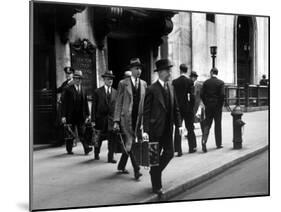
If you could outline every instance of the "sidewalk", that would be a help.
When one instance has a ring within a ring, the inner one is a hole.
[[[103,143],[100,161],[95,161],[92,154],[85,156],[80,143],[74,150],[75,155],[66,155],[64,147],[47,149],[34,152],[34,171],[33,176],[34,180],[33,195],[34,193],[33,209],[75,207],[138,203],[158,201],[157,196],[151,193],[151,187],[150,178],[148,170],[141,169],[143,176],[140,181],[136,182],[133,177],[133,170],[129,161],[127,167],[130,172],[129,176],[117,174],[117,165],[106,163],[107,155],[106,149],[107,147],[106,142]],[[197,136],[198,152],[193,154],[188,154],[187,141],[183,139],[183,146],[184,156],[173,158],[163,173],[163,185],[164,193],[163,200],[167,200],[174,195],[201,182],[250,157],[266,149],[268,145],[268,111],[258,111],[244,114],[243,119],[246,123],[244,134],[243,150],[232,150],[232,116],[228,113],[223,113],[223,142],[224,148],[216,150],[213,132],[212,128],[207,146],[208,148],[208,153],[202,153],[200,142],[201,137]],[[115,159],[119,159],[120,155],[118,154]],[[200,129],[195,131],[199,133]]]

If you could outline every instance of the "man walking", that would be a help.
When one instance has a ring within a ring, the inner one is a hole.
[[[87,97],[83,87],[81,83],[82,81],[82,71],[78,70],[75,70],[73,78],[73,83],[65,89],[62,101],[62,123],[66,124],[71,124],[72,131],[76,132],[75,131],[75,127],[77,127],[78,135],[81,142],[83,146],[85,155],[87,155],[92,149],[85,141],[83,138],[83,132],[82,128],[84,123],[90,121],[89,107],[88,106]],[[68,154],[73,154],[72,150],[73,144],[73,140],[69,140],[66,144],[66,149]]]
[[[64,68],[66,79],[61,85],[61,86],[57,88],[58,100],[57,115],[57,136],[57,141],[55,145],[57,146],[61,146],[65,143],[64,138],[63,127],[61,122],[62,108],[62,101],[63,95],[65,88],[69,86],[73,81],[73,75],[74,69],[68,66]]]
[[[155,166],[151,167],[150,171],[152,186],[152,191],[160,196],[159,197],[163,194],[162,189],[162,172],[168,164],[174,155],[173,134],[173,124],[179,128],[180,135],[182,131],[180,114],[173,86],[168,81],[170,77],[172,64],[168,59],[161,59],[156,62],[156,68],[155,72],[158,72],[159,76],[158,81],[154,83],[147,89],[144,102],[143,121],[143,127],[144,131],[143,136],[144,139],[149,139],[150,142],[159,142],[159,156],[160,154],[159,166]]]
[[[113,87],[112,89],[113,80],[115,76],[113,75],[112,71],[106,71],[102,76],[104,80],[104,86],[98,88],[94,91],[94,95],[91,113],[92,122],[96,129],[100,131],[100,135],[98,141],[98,145],[95,149],[95,159],[98,160],[100,159],[99,155],[101,146],[103,140],[108,140],[108,163],[116,163],[116,160],[114,160],[114,150],[115,145],[113,133],[113,117],[115,102],[117,92]]]
[[[147,86],[146,82],[140,79],[141,74],[143,65],[141,63],[139,58],[134,58],[130,60],[129,69],[132,73],[131,77],[128,77],[120,81],[118,87],[114,116],[114,129],[118,131],[120,130],[124,135],[126,152],[123,153],[120,159],[118,166],[118,170],[122,173],[127,174],[126,165],[129,156],[130,157],[134,170],[134,174],[136,181],[143,175],[139,172],[140,168],[136,161],[132,151],[135,141],[140,133],[141,124],[142,124],[143,103],[145,94],[145,90]]]
[[[206,144],[213,119],[214,119],[215,123],[215,135],[216,145],[218,149],[223,147],[222,144],[222,131],[221,127],[222,109],[224,101],[224,82],[221,80],[217,78],[218,73],[218,69],[216,68],[212,68],[210,72],[211,77],[203,83],[202,91],[201,94],[201,98],[205,106],[206,120],[205,118],[202,140],[202,148],[203,152],[207,152],[207,149]]]
[[[193,112],[194,104],[194,86],[193,82],[187,75],[188,68],[185,64],[181,64],[180,67],[180,77],[179,77],[172,82],[176,95],[179,107],[182,120],[181,119],[181,123],[183,119],[185,122],[185,126],[188,132],[187,138],[188,140],[189,149],[189,153],[193,153],[196,152],[196,148],[197,146],[196,141],[196,137],[194,131],[194,110]],[[182,144],[181,136],[179,132],[177,127],[175,130],[175,137],[174,141],[175,147],[175,152],[177,152],[179,157],[182,156],[182,147],[181,142]]]

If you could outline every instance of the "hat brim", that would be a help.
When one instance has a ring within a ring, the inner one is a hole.
[[[138,64],[131,64],[127,66],[127,69],[129,69],[133,67],[139,67],[143,68],[144,66],[144,64],[140,64],[142,63]]]
[[[79,75],[73,75],[73,78],[81,78],[82,80],[83,76]]]
[[[165,69],[173,67],[173,65],[167,65],[169,66],[161,67],[161,69],[155,69],[154,72],[158,72],[162,70],[166,70]]]
[[[113,75],[109,75],[103,74],[102,77],[105,78],[106,77],[111,78],[115,78],[115,76]]]

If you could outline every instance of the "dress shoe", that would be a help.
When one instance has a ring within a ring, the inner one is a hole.
[[[142,173],[141,173],[138,171],[134,173],[134,176],[136,180],[140,180],[139,179],[142,175]]]
[[[202,150],[205,154],[207,152],[207,148],[205,143],[202,143]]]
[[[98,156],[96,153],[95,158],[95,160],[100,160],[99,154]]]
[[[117,161],[113,159],[109,160],[108,159],[108,163],[113,163],[113,164],[117,163]]]
[[[221,145],[216,147],[218,148],[216,149],[220,149],[224,147]]]
[[[153,189],[153,193],[157,194],[160,199],[163,195],[163,190],[161,189]]]
[[[67,152],[67,154],[71,155],[75,154],[72,152]]]
[[[129,171],[126,169],[118,169],[118,172],[121,174],[129,174]]]
[[[90,147],[84,150],[86,156],[87,154],[88,156],[89,152],[90,152],[94,149],[91,147]]]
[[[181,152],[177,154],[177,157],[181,157],[183,154]]]
[[[194,149],[190,149],[189,152],[190,153],[195,153],[197,151],[196,148],[192,148]]]

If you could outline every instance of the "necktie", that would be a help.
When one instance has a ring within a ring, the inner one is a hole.
[[[135,88],[138,89],[138,81],[136,77],[135,80]]]
[[[107,91],[106,98],[107,96],[107,101],[110,102],[110,87],[107,87]]]

